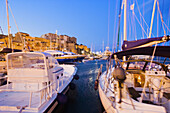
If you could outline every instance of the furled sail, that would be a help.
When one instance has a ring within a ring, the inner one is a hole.
[[[116,57],[122,59],[123,56],[136,55],[150,55],[151,56],[152,55],[154,50],[154,46],[149,46],[151,47],[144,47],[131,49],[118,52],[112,54],[112,58],[114,58],[114,55],[118,56]],[[170,46],[158,46],[156,47],[155,56],[167,57],[170,58],[170,54],[167,53],[170,51]]]
[[[146,47],[151,46],[157,43],[158,44],[159,43],[166,42],[170,40],[170,38],[167,34],[167,36],[158,37],[152,38],[143,39],[132,41],[124,41],[122,46],[122,50],[127,50],[137,48]]]

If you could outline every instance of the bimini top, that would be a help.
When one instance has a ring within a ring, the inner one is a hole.
[[[114,55],[117,55],[117,58],[122,59],[123,56],[136,55],[148,55],[152,56],[154,50],[154,46],[150,46],[152,47],[146,47],[131,49],[118,52],[112,54],[111,58],[114,58]],[[166,57],[170,58],[170,53],[169,55],[170,50],[170,46],[157,46],[156,49],[154,56],[157,56]]]
[[[51,57],[52,55],[48,53],[44,52],[40,52],[36,51],[38,52],[19,52],[9,53],[8,56],[14,54],[17,56],[17,55],[26,54],[30,54],[28,55],[33,56],[35,54],[36,55],[37,54],[41,54],[45,56],[46,57]]]

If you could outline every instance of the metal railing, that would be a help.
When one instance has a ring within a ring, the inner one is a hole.
[[[35,93],[39,93],[40,100],[39,103],[38,107],[39,107],[45,102],[50,99],[53,95],[53,94],[57,94],[61,88],[63,85],[64,87],[64,80],[62,75],[61,79],[58,79],[54,82],[53,82],[41,89],[36,91],[26,90],[18,90],[10,88],[9,87],[10,84],[13,85],[11,84],[13,83],[7,84],[5,89],[0,89],[0,91],[15,92],[19,92],[30,93],[29,100],[28,108],[31,108],[33,95]],[[3,77],[0,78],[0,79],[3,78],[7,78],[7,76]],[[65,81],[66,82],[69,80]],[[60,83],[61,81],[61,85]],[[56,84],[58,85],[55,85]]]

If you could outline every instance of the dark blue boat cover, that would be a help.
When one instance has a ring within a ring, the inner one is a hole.
[[[170,40],[170,37],[168,36],[161,36],[163,37],[159,37],[151,38],[143,39],[132,41],[124,41],[122,46],[122,50],[126,50],[131,49],[142,47],[149,46],[151,46],[157,43],[160,43],[165,42]]]
[[[114,55],[117,55],[117,58],[122,59],[123,56],[138,55],[148,55],[152,56],[154,49],[155,46],[152,46],[148,47],[144,47],[132,49],[122,51],[114,53],[113,53],[111,57],[114,58]],[[154,56],[166,57],[170,58],[170,46],[157,46],[156,49]]]

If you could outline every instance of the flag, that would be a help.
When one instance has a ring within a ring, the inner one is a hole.
[[[130,7],[131,10],[134,10],[134,2]]]

